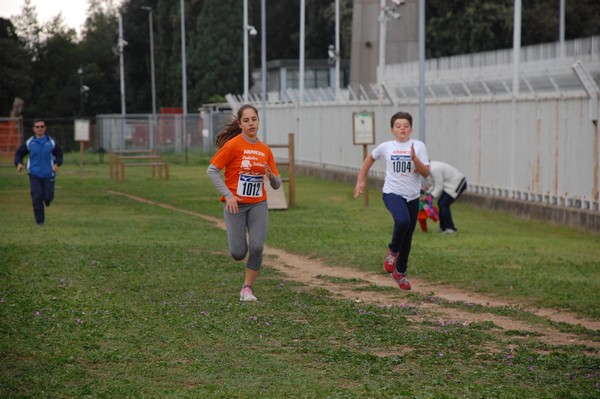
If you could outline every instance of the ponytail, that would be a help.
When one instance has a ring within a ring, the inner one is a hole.
[[[230,140],[238,135],[242,132],[240,125],[240,120],[243,113],[246,109],[251,109],[255,111],[256,115],[258,115],[258,110],[251,105],[247,104],[240,107],[237,112],[237,116],[236,114],[231,121],[221,128],[215,139],[217,148],[221,148],[226,143]]]

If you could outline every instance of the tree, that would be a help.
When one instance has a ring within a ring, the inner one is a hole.
[[[40,42],[42,29],[40,26],[38,21],[36,7],[31,5],[31,0],[25,0],[20,15],[16,16],[13,20],[17,35],[22,42],[23,46],[27,49],[33,59],[37,58],[38,49]]]
[[[426,48],[427,58],[434,58],[474,52],[478,52],[510,47],[512,43],[512,0],[502,0],[493,2],[484,0],[458,1],[431,0],[426,5]]]
[[[94,0],[89,3],[88,12],[84,28],[82,32],[82,40],[79,44],[80,56],[76,69],[82,67],[84,84],[90,88],[85,108],[87,115],[114,113],[120,113],[120,81],[119,60],[117,50],[118,28],[117,9],[111,0]]]
[[[75,39],[75,31],[66,27],[61,14],[56,15],[52,20],[42,27],[38,24],[35,6],[31,6],[30,0],[26,0],[20,16],[15,17],[15,31],[29,59],[29,65],[21,63],[27,72],[28,78],[23,79],[24,85],[21,89],[25,105],[23,113],[25,117],[32,117],[38,115],[49,117],[68,115],[73,113],[74,104],[78,104],[78,96],[79,90],[75,79],[68,74],[71,65],[77,58],[77,47]]]
[[[426,5],[426,45],[427,59],[462,54],[511,48],[513,40],[513,32],[514,0],[427,0]],[[555,0],[523,0],[522,4],[521,45],[524,46],[559,41],[559,2]],[[579,1],[566,1],[565,23],[567,40],[596,35],[600,34],[600,3],[594,0],[583,0]]]
[[[21,13],[10,21],[0,19],[0,49],[3,55],[0,65],[0,113],[8,113],[15,95],[26,101],[25,116],[73,116],[79,114],[80,76],[77,71],[82,66],[84,84],[90,88],[85,110],[87,115],[120,112],[120,74],[117,48],[118,12],[122,13],[124,24],[124,36],[128,43],[125,49],[125,76],[127,113],[151,111],[151,87],[148,14],[141,6],[151,6],[153,11],[157,106],[162,107],[180,107],[182,100],[180,2],[172,0],[123,0],[119,11],[116,0],[88,0],[88,14],[80,42],[72,30],[66,28],[60,14],[43,27],[38,24],[36,10],[29,0],[25,0]],[[238,0],[185,0],[188,100],[192,110],[227,93],[241,93],[243,89],[243,59],[242,2]],[[428,58],[508,48],[512,47],[514,0],[427,0],[426,5],[426,49]],[[267,33],[267,60],[297,59],[299,55],[299,14],[300,0],[266,1]],[[335,0],[306,0],[306,58],[325,59],[327,47],[335,41]],[[523,0],[522,15],[522,45],[557,41],[559,32],[559,2],[555,0]],[[600,34],[600,3],[596,0],[566,1],[566,40]],[[341,56],[346,59],[350,57],[351,25],[353,0],[340,0],[341,20]],[[261,36],[250,39],[250,69],[259,68],[261,53]],[[249,22],[261,31],[261,0],[249,0]]]
[[[196,23],[189,58],[189,75],[191,83],[190,102],[196,106],[206,102],[214,95],[223,95],[230,92],[238,92],[243,85],[243,42],[242,29],[243,11],[238,0],[207,0]]]
[[[14,27],[10,20],[0,18],[0,54],[2,54],[2,61],[0,64],[0,116],[9,116],[14,99],[17,97],[24,99],[29,97],[33,83],[31,76],[31,61],[28,52],[19,40]]]
[[[30,98],[25,108],[27,117],[33,117],[43,115],[47,117],[54,117],[73,116],[77,114],[79,103],[79,85],[77,73],[77,61],[80,57],[76,41],[76,31],[67,28],[63,25],[59,16],[46,25],[43,30],[49,34],[40,42],[38,55],[33,64],[33,72],[34,82]]]

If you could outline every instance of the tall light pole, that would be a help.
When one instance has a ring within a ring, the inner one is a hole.
[[[84,99],[83,98],[84,93],[83,86],[83,75],[84,71],[82,67],[80,66],[77,71],[79,75],[80,79],[80,103],[79,116],[81,117],[83,114]]]
[[[151,66],[151,79],[152,101],[152,113],[154,117],[156,114],[156,99],[155,76],[154,50],[153,31],[153,11],[151,7],[147,6],[143,6],[140,8],[149,12],[148,17],[149,15],[149,30],[150,44]]]
[[[339,94],[341,77],[340,74],[340,55],[341,57],[340,50],[340,5],[339,0],[335,0],[335,46],[336,56],[335,67],[336,75],[335,90],[336,102]]]
[[[185,141],[185,163],[187,164],[188,160],[187,131],[187,83],[186,60],[186,51],[185,28],[185,13],[184,0],[180,0],[181,46],[182,68],[182,106],[183,110],[182,121],[182,134]]]
[[[186,51],[185,28],[185,13],[184,0],[180,0],[180,11],[181,39],[181,46],[182,68],[182,103],[184,119],[187,115],[187,84],[186,61]]]
[[[305,72],[305,13],[306,15],[305,6],[305,0],[301,0],[300,3],[300,45],[299,68],[299,105],[303,105],[304,101]]]
[[[385,6],[386,0],[380,0],[380,11],[379,20],[380,24],[379,39],[379,55],[378,76],[378,80],[379,86],[381,91],[383,91],[383,74],[385,66],[386,39],[387,22],[387,18],[385,14]]]
[[[126,115],[125,92],[124,64],[124,56],[123,52],[124,46],[128,44],[123,38],[123,31],[122,16],[119,12],[118,18],[119,36],[118,41],[118,45],[120,60],[120,81],[121,103],[121,112],[123,116]]]
[[[335,80],[334,84],[335,90],[335,100],[337,101],[339,93],[340,87],[340,5],[339,0],[335,0],[335,45],[329,45],[328,52],[328,62],[331,64],[335,64]]]
[[[243,49],[244,53],[243,66],[244,69],[243,74],[243,85],[244,83],[243,92],[243,96],[244,102],[248,102],[249,84],[249,71],[248,48],[248,0],[244,0],[243,3]]]
[[[398,19],[402,16],[399,11],[399,7],[405,4],[405,0],[392,0],[393,6],[386,6],[386,0],[380,0],[380,10],[379,21],[380,25],[379,40],[379,54],[378,77],[378,85],[380,88],[380,99],[383,99],[384,74],[385,70],[387,35],[387,23],[389,19]]]
[[[425,4],[425,0],[419,0],[418,6],[419,8],[419,29],[418,39],[419,43],[419,139],[424,142],[426,133],[425,124],[425,11],[426,13]]]
[[[267,139],[267,108],[266,104],[267,100],[267,64],[266,57],[266,0],[261,0],[261,81],[262,103],[262,119],[261,123],[263,130],[263,139],[265,143]]]
[[[522,5],[522,0],[514,0],[513,36],[513,59],[512,104],[511,129],[509,149],[511,153],[510,164],[510,189],[513,196],[514,196],[515,178],[516,171],[515,167],[516,161],[516,144],[517,140],[516,136],[517,124],[517,107],[516,103],[520,90],[520,77],[519,73],[520,61],[521,39]]]
[[[244,67],[244,90],[243,94],[244,102],[248,102],[249,96],[249,36],[256,36],[258,33],[254,26],[248,25],[248,0],[244,0],[243,5],[243,35]]]
[[[560,57],[563,58],[565,57],[565,0],[560,0],[560,12],[559,21],[560,19],[559,28],[559,33],[560,53]]]

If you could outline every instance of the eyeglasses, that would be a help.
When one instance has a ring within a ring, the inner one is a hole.
[[[34,128],[38,129],[38,128],[42,129],[40,128],[44,128],[47,126],[43,125],[35,125]]]

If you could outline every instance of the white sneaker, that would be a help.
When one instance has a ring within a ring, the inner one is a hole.
[[[240,292],[240,301],[257,301],[257,299],[254,295],[252,291],[251,287],[244,287]]]

